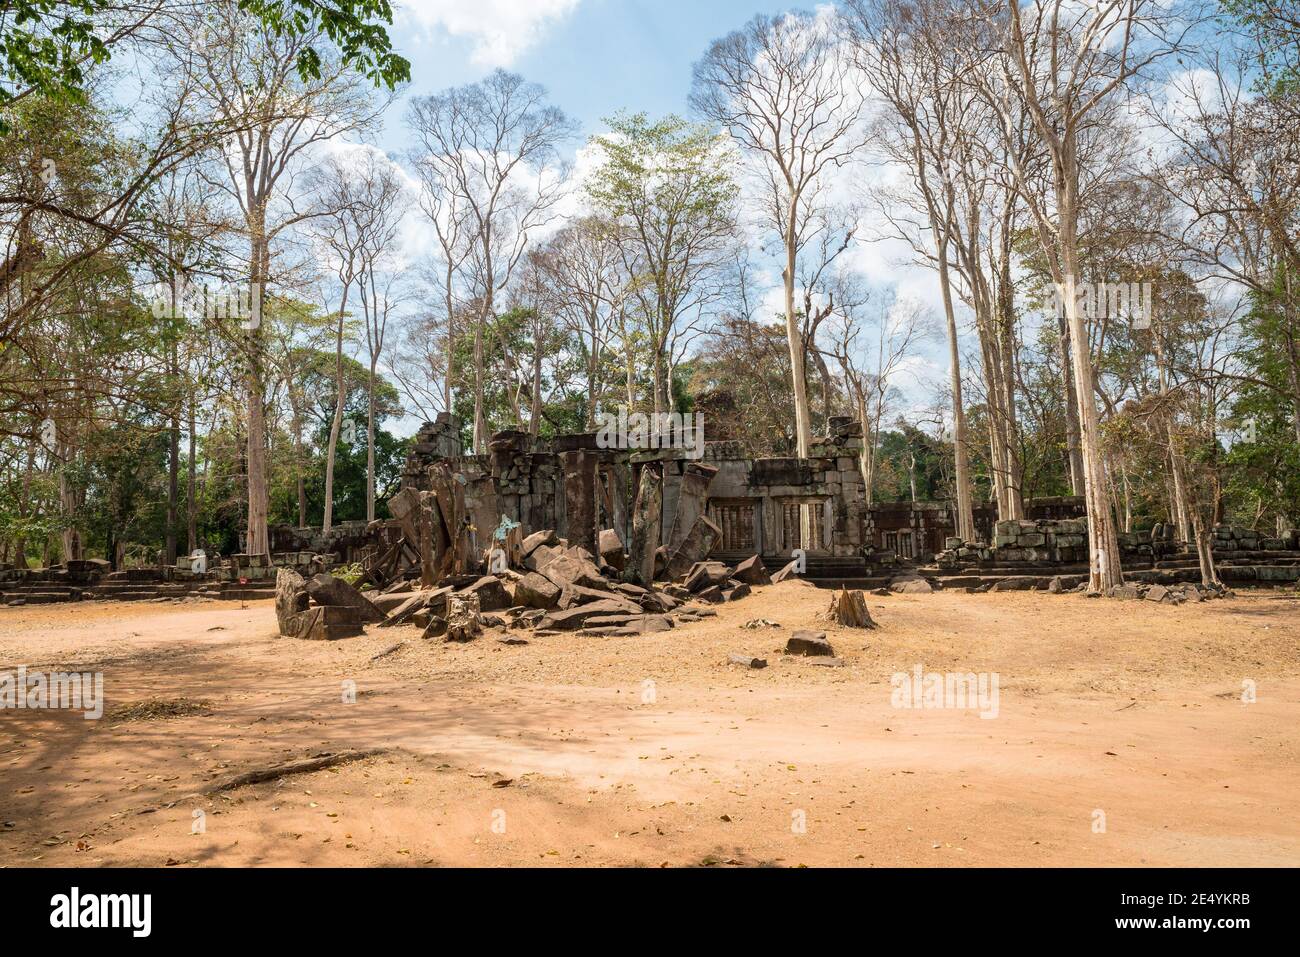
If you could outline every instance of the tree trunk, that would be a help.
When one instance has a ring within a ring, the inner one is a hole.
[[[169,432],[168,467],[168,483],[166,517],[165,550],[166,564],[172,566],[176,565],[178,546],[179,489],[180,420],[178,413],[174,411],[171,419]]]
[[[375,398],[376,370],[376,356],[371,356],[367,386],[368,398],[367,446],[367,483],[366,487],[367,509],[367,522],[374,522],[376,517],[375,439],[376,429],[376,403]]]
[[[542,369],[542,359],[540,342],[534,344],[531,381],[532,391],[530,406],[530,414],[529,433],[534,438],[538,437],[542,416],[542,398],[541,391]]]
[[[491,232],[489,228],[482,234],[482,244],[484,256],[484,274],[486,278],[486,286],[474,338],[474,408],[473,445],[476,456],[487,452],[487,427],[484,405],[484,381],[485,377],[483,333],[485,325],[494,316],[494,297],[495,285],[491,247]]]
[[[796,431],[796,453],[798,458],[807,458],[810,453],[812,434],[810,413],[807,394],[805,358],[802,339],[795,314],[795,288],[797,264],[796,260],[798,197],[792,195],[787,214],[785,237],[785,262],[782,275],[783,279],[787,341],[790,354]],[[809,548],[805,528],[804,548]]]
[[[864,484],[864,506],[871,507],[873,500],[874,470],[874,438],[865,398],[859,389],[856,399],[856,404],[859,424],[863,434],[863,447],[860,456],[860,469]]]
[[[1217,588],[1222,587],[1214,560],[1212,549],[1212,531],[1199,508],[1192,508],[1192,521],[1201,576],[1201,582],[1203,586]]]
[[[446,367],[444,381],[444,400],[445,410],[450,414],[453,408],[453,382],[455,371],[454,301],[453,286],[455,268],[449,253],[447,259],[446,280],[445,278],[447,321],[446,350]]]
[[[965,542],[975,541],[975,536],[964,410],[962,391],[959,343],[949,278],[947,258],[948,244],[946,238],[938,241],[938,270],[947,329],[951,368],[951,385],[953,398],[956,511],[954,518],[954,534]]]
[[[64,560],[81,560],[84,556],[81,536],[77,523],[77,514],[79,502],[78,490],[69,482],[66,470],[69,461],[75,457],[75,452],[61,440],[56,443],[56,456],[64,467],[60,468],[58,481],[61,511],[64,523],[61,535],[61,549]]]
[[[327,448],[324,500],[323,533],[327,533],[332,529],[333,515],[333,498],[335,463],[345,404],[345,394],[343,364],[343,343],[344,321],[350,283],[344,283],[336,328],[335,384],[336,390],[336,401]]]
[[[245,377],[245,388],[248,413],[247,434],[247,554],[251,556],[270,556],[268,518],[269,508],[262,366],[263,344],[259,320],[248,331],[246,338],[248,368]],[[269,245],[265,235],[264,220],[260,216],[253,221],[251,251],[251,299],[255,304],[255,315],[260,317],[265,306],[264,283],[269,273]]]
[[[188,477],[187,500],[187,538],[188,554],[192,554],[198,548],[197,539],[197,497],[196,493],[197,475],[196,450],[196,408],[197,396],[192,393],[188,407]]]
[[[23,477],[21,499],[18,504],[19,519],[25,520],[30,513],[31,489],[35,458],[35,452],[34,443],[29,443]],[[20,530],[15,537],[15,556],[14,563],[17,568],[24,570],[27,566],[26,545],[26,535],[20,526]],[[21,525],[26,525],[24,520]]]
[[[1063,373],[1067,448],[1067,464],[1072,494],[1078,496],[1084,495],[1084,471],[1080,440],[1080,421],[1068,323],[1064,308],[1058,318],[1058,350]]]
[[[305,428],[302,410],[302,398],[291,382],[287,391],[291,407],[295,480],[298,511],[297,527],[302,528],[307,526],[307,508],[304,463],[305,439],[303,433]]]
[[[590,322],[591,341],[587,359],[588,397],[586,414],[585,427],[588,431],[595,431],[596,425],[596,413],[599,364],[599,344],[597,322],[597,317],[593,315]]]
[[[1080,450],[1083,466],[1084,489],[1089,526],[1090,553],[1091,557],[1089,591],[1104,593],[1123,582],[1120,552],[1115,524],[1106,493],[1107,484],[1100,442],[1100,425],[1096,405],[1089,336],[1086,319],[1081,313],[1076,293],[1076,251],[1074,241],[1072,197],[1067,196],[1058,206],[1062,220],[1070,219],[1061,227],[1064,265],[1064,301],[1072,356],[1076,398],[1080,416]]]
[[[486,449],[486,426],[483,389],[484,373],[483,325],[486,320],[486,308],[475,329],[473,354],[474,359],[473,436],[473,448],[476,455],[484,454]]]

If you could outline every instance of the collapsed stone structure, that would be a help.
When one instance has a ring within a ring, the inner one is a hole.
[[[101,559],[72,560],[49,568],[16,569],[9,565],[0,565],[0,604],[29,605],[91,600],[120,601],[171,601],[212,599],[249,600],[269,597],[273,594],[275,569],[265,558],[257,567],[237,562],[242,556],[233,556],[231,562],[221,563],[216,559],[204,572],[194,571],[188,558],[179,559],[175,565],[157,565],[113,571],[109,562]]]
[[[932,567],[920,571],[935,584],[972,590],[1075,589],[1088,579],[1088,518],[1077,518],[995,522],[992,542],[967,543],[955,538],[948,539]],[[1269,586],[1293,584],[1300,580],[1300,530],[1292,530],[1285,538],[1267,537],[1249,529],[1223,525],[1215,527],[1212,548],[1219,577],[1228,584]],[[1201,573],[1194,545],[1178,541],[1174,526],[1158,523],[1153,529],[1120,533],[1119,542],[1127,585],[1119,597],[1146,597],[1149,586],[1169,586],[1201,581]],[[1163,600],[1165,590],[1155,592]]]
[[[0,600],[11,603],[105,599],[269,598],[280,568],[310,578],[340,565],[361,564],[365,583],[380,590],[419,576],[427,588],[451,576],[482,575],[496,549],[508,550],[506,566],[522,567],[521,541],[542,530],[636,584],[682,578],[707,559],[733,565],[755,557],[768,567],[782,568],[808,532],[801,574],[821,585],[918,591],[941,587],[996,588],[1073,588],[1087,575],[1087,522],[1081,497],[1029,500],[1024,521],[998,521],[992,504],[975,508],[976,542],[954,539],[952,511],[940,502],[866,503],[860,470],[862,430],[848,417],[830,418],[828,435],[815,442],[809,458],[750,458],[740,443],[684,441],[697,435],[669,435],[654,448],[611,448],[596,432],[541,440],[515,430],[493,435],[486,456],[463,454],[460,421],[446,414],[420,428],[403,471],[401,492],[389,503],[394,519],[380,523],[345,522],[330,530],[271,528],[272,555],[210,558],[208,572],[193,571],[185,557],[172,566],[111,572],[106,562],[87,561],[39,571],[0,566]],[[1225,582],[1287,585],[1300,579],[1300,530],[1281,538],[1266,538],[1246,528],[1216,527],[1213,550]],[[1194,550],[1177,540],[1173,527],[1159,525],[1152,530],[1120,534],[1125,573],[1131,580],[1168,583],[1197,578]]]
[[[442,490],[458,503],[456,538],[463,531],[468,555],[483,555],[514,525],[528,534],[545,528],[597,556],[626,550],[634,579],[650,581],[660,574],[678,577],[711,554],[725,560],[757,555],[783,565],[800,542],[801,522],[807,522],[813,543],[809,560],[841,561],[865,574],[867,515],[858,460],[862,450],[861,430],[848,418],[831,419],[831,434],[816,443],[809,458],[747,458],[737,442],[706,443],[701,458],[688,457],[689,442],[669,442],[670,447],[648,449],[602,448],[596,432],[541,440],[513,430],[493,435],[487,456],[463,455],[460,422],[446,413],[420,430],[403,473],[403,494],[389,504],[398,525],[406,525],[406,542],[418,540],[415,517],[418,494]],[[402,563],[396,541],[374,544],[362,563],[377,568],[376,583],[393,575]],[[613,533],[616,540],[601,541],[601,533]]]

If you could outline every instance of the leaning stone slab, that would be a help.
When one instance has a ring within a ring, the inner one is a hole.
[[[541,546],[555,546],[557,539],[554,530],[543,530],[529,535],[523,539],[520,551],[521,559],[527,558]]]
[[[590,589],[577,585],[566,585],[560,590],[559,608],[566,609],[594,602],[614,602],[625,608],[631,613],[637,613],[640,609],[638,603],[619,594]]]
[[[620,540],[616,531],[612,529],[605,529],[600,532],[598,540],[598,546],[601,558],[604,563],[618,572],[624,571],[626,564],[626,558],[622,541]]]
[[[457,594],[463,597],[472,595],[477,597],[480,610],[484,612],[503,610],[509,608],[513,602],[509,593],[500,579],[495,576],[490,575],[483,577]]]
[[[583,626],[588,619],[605,615],[627,614],[629,607],[622,601],[608,600],[579,605],[570,609],[553,611],[539,621],[537,625],[538,630],[573,631]]]
[[[728,603],[740,600],[749,596],[752,592],[750,585],[742,581],[730,580],[725,587],[721,589],[722,600]]]
[[[561,588],[570,585],[574,585],[594,590],[608,591],[611,587],[609,581],[603,576],[592,562],[571,555],[564,555],[555,558],[539,569],[539,573]]]
[[[361,609],[351,606],[331,605],[309,607],[299,618],[299,629],[296,637],[305,640],[337,640],[364,634]]]
[[[656,577],[656,558],[661,536],[663,492],[663,463],[651,461],[641,467],[639,486],[633,509],[633,523],[628,561],[627,576],[635,583],[649,585]]]
[[[792,578],[796,578],[798,574],[797,570],[798,564],[798,560],[790,562],[785,566],[770,576],[771,583],[778,584]]]
[[[405,590],[385,593],[377,596],[371,600],[374,605],[386,614],[391,613],[420,593],[414,591]]]
[[[306,583],[307,591],[313,601],[322,606],[342,606],[356,608],[365,623],[378,623],[384,621],[388,616],[350,584],[327,573],[321,573]]]
[[[721,586],[714,585],[704,589],[696,595],[697,600],[706,602],[712,604],[718,604],[725,601],[725,597]]]
[[[1155,584],[1150,586],[1145,596],[1146,600],[1154,602],[1160,602],[1166,599],[1171,593],[1169,589],[1159,584]]]
[[[708,588],[721,585],[730,578],[730,569],[724,564],[720,562],[700,562],[692,566],[686,576],[683,586],[687,591],[698,594]]]
[[[417,593],[389,614],[388,619],[380,624],[381,628],[391,627],[402,624],[412,619],[420,612],[439,613],[444,609],[447,597],[454,591],[450,586]]]
[[[717,525],[705,515],[701,514],[695,521],[687,535],[670,557],[666,570],[666,576],[674,579],[688,573],[695,564],[706,559],[721,538],[721,531]]]
[[[541,572],[548,563],[562,556],[559,548],[553,545],[541,544],[536,547],[524,557],[523,564],[526,569]]]

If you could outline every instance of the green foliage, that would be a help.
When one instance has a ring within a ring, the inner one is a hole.
[[[729,218],[729,209],[739,192],[726,162],[719,155],[719,137],[705,125],[693,124],[673,114],[653,122],[645,113],[620,113],[605,120],[611,133],[592,139],[605,158],[586,186],[596,206],[613,218],[658,213],[669,218]]]
[[[1256,47],[1256,58],[1262,75],[1258,86],[1262,91],[1274,96],[1285,96],[1300,91],[1300,10],[1292,0],[1220,0],[1226,13],[1246,27]]]
[[[358,563],[352,563],[352,564],[334,569],[330,573],[336,578],[338,578],[355,587],[361,579],[365,573],[363,567]]]
[[[2,10],[5,24],[0,39],[0,109],[28,90],[59,101],[84,101],[87,65],[106,63],[111,55],[109,32],[95,29],[120,7],[105,0],[5,0]],[[377,84],[391,88],[410,79],[410,63],[393,52],[387,28],[393,21],[389,0],[237,0],[239,8],[259,18],[276,36],[309,36],[321,31],[338,49],[344,63]],[[310,45],[301,50],[296,66],[303,81],[320,78],[321,53]],[[8,117],[0,114],[0,133],[8,132]]]
[[[897,431],[884,431],[880,437],[880,461],[888,467],[881,469],[877,478],[876,501],[911,501],[911,478],[915,476],[917,501],[953,500],[951,481],[952,455],[951,445],[907,423],[899,422]]]
[[[1231,406],[1231,416],[1238,438],[1225,455],[1226,492],[1237,520],[1252,526],[1256,515],[1280,514],[1293,520],[1300,511],[1300,443],[1295,432],[1296,405],[1286,345],[1289,339],[1281,296],[1253,296],[1253,306],[1243,319],[1242,330],[1245,347],[1242,353],[1246,376]],[[1278,399],[1290,395],[1290,401]]]

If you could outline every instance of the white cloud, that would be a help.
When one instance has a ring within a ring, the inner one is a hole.
[[[524,52],[541,40],[548,28],[574,11],[582,0],[406,0],[397,13],[398,24],[413,24],[434,35],[471,40],[471,61],[487,67],[508,67]]]

